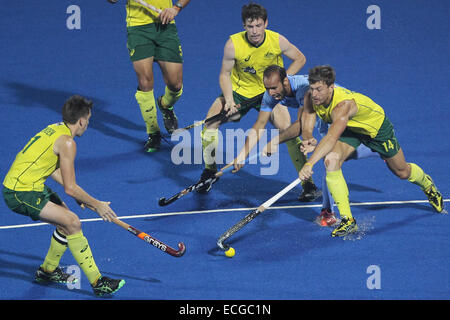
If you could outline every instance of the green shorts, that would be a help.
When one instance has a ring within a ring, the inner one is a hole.
[[[376,137],[372,138],[370,136],[357,133],[349,129],[345,129],[339,140],[355,148],[356,149],[361,143],[367,146],[373,151],[378,153],[385,159],[390,158],[396,155],[400,149],[400,146],[396,137],[395,137],[393,125],[386,116],[380,128]]]
[[[235,103],[241,105],[238,111],[240,115],[240,118],[236,120],[236,122],[238,121],[244,116],[253,108],[257,110],[259,112],[264,94],[264,93],[261,94],[254,97],[250,98],[245,97],[233,91],[233,98]],[[223,94],[221,94],[220,97],[223,97]]]
[[[127,46],[131,61],[136,61],[151,57],[152,57],[156,60],[179,63],[183,63],[181,44],[178,35],[176,24],[168,24],[164,25],[160,23],[152,23],[146,25],[130,27],[127,27]]]
[[[61,206],[63,203],[59,196],[51,190],[48,186],[44,186],[44,190],[42,192],[34,191],[14,191],[9,189],[5,187],[3,189],[3,195],[5,202],[10,209],[15,212],[29,217],[35,221],[40,219],[39,215],[44,206],[50,201]]]

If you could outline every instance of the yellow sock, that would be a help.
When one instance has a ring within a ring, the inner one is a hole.
[[[218,145],[218,129],[208,129],[204,127],[201,133],[203,153],[203,159],[205,163],[205,166],[207,169],[216,170],[215,152]]]
[[[62,257],[67,248],[67,241],[65,236],[56,230],[55,230],[53,234],[48,252],[41,267],[43,268],[45,272],[51,273],[57,268]]]
[[[409,164],[411,168],[411,172],[410,176],[407,180],[421,187],[421,189],[425,191],[431,187],[432,183],[429,179],[426,178],[426,174],[424,172],[420,167],[413,163],[409,163]]]
[[[160,131],[157,120],[157,113],[153,90],[146,92],[141,91],[137,90],[135,96],[140,108],[142,116],[146,124],[147,134],[154,133]]]
[[[83,234],[81,230],[79,233],[67,236],[68,246],[72,254],[79,265],[85,274],[91,284],[95,284],[101,275],[97,266],[93,258],[91,250],[87,240]]]
[[[183,87],[178,91],[177,92],[171,91],[166,85],[165,89],[165,93],[162,98],[161,101],[163,106],[169,108],[173,107],[176,102],[178,101],[181,96],[183,92]]]
[[[349,202],[349,193],[347,185],[342,173],[342,170],[335,171],[331,171],[326,173],[326,180],[328,188],[338,208],[340,215],[348,218],[352,218]]]

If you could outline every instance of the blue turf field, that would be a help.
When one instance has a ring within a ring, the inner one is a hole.
[[[285,145],[280,148],[280,170],[277,175],[260,176],[260,165],[248,165],[236,175],[226,174],[206,197],[191,193],[168,207],[158,207],[157,198],[170,196],[198,180],[203,166],[171,163],[171,146],[164,141],[160,153],[146,154],[141,150],[147,134],[135,99],[136,79],[126,50],[125,11],[123,2],[113,6],[105,1],[80,0],[76,1],[59,0],[46,3],[31,1],[9,1],[0,11],[1,70],[0,75],[1,140],[0,175],[2,180],[16,154],[29,138],[48,124],[59,121],[61,104],[74,93],[89,96],[95,103],[90,129],[77,142],[77,182],[96,198],[112,201],[112,207],[125,221],[173,246],[180,240],[186,244],[188,252],[181,258],[173,258],[153,248],[115,225],[96,220],[83,222],[83,230],[90,243],[98,266],[105,275],[124,278],[127,283],[112,299],[276,299],[450,299],[449,250],[450,216],[433,212],[419,188],[394,177],[379,159],[368,159],[347,163],[343,168],[349,187],[353,210],[362,232],[348,240],[330,238],[331,229],[318,227],[313,221],[320,208],[320,200],[307,207],[296,201],[300,189],[292,191],[231,239],[237,255],[231,260],[216,250],[216,239],[228,228],[296,178]],[[382,106],[394,124],[397,136],[408,160],[417,163],[432,176],[447,202],[450,186],[449,76],[450,2],[443,0],[420,1],[356,0],[331,1],[261,0],[269,12],[269,28],[283,34],[307,56],[307,63],[301,73],[318,64],[330,64],[336,68],[338,83],[350,89],[366,94]],[[245,1],[194,0],[176,19],[184,55],[184,95],[175,107],[182,127],[202,119],[219,92],[218,77],[224,44],[230,34],[241,31],[240,10]],[[0,299],[95,299],[85,276],[81,277],[81,287],[71,290],[61,285],[42,286],[32,282],[34,273],[46,254],[53,229],[50,225],[34,225],[31,220],[13,213],[0,200]],[[375,3],[381,8],[381,30],[368,30],[366,7]],[[70,30],[66,28],[67,7],[74,4],[81,8],[81,30]],[[54,182],[51,186],[82,219],[98,218],[95,213],[81,210]],[[240,123],[224,126],[222,130],[252,126],[257,114],[252,110]],[[381,272],[379,289],[368,289],[373,265]],[[159,69],[155,65],[155,95],[160,96],[164,89]],[[72,266],[76,263],[68,250],[62,260],[62,266]],[[318,165],[313,179],[320,185],[324,167]],[[200,151],[198,143],[191,152]]]

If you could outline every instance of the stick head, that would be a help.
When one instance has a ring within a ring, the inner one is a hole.
[[[160,198],[158,201],[158,205],[160,206],[164,206],[166,203],[166,198],[164,197]]]
[[[182,242],[178,243],[179,252],[178,250],[177,254],[177,257],[179,257],[183,256],[186,250],[186,248],[183,242]]]
[[[223,244],[223,240],[221,239],[220,238],[217,242],[218,247],[222,250],[225,251],[229,249],[230,247],[229,245],[225,244]]]

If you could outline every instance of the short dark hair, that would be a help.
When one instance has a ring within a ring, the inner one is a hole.
[[[71,124],[75,124],[80,118],[88,116],[91,109],[93,105],[93,102],[79,95],[72,95],[64,104],[62,110],[62,116],[65,123]]]
[[[270,65],[264,70],[263,77],[266,78],[270,77],[271,75],[275,73],[279,75],[279,79],[282,83],[286,76],[287,76],[285,68],[282,67],[277,65]]]
[[[320,65],[322,66],[317,66],[309,70],[309,75],[308,79],[310,84],[314,84],[314,83],[322,81],[328,86],[329,86],[335,83],[336,76],[334,70],[331,66],[327,65]]]
[[[251,2],[247,5],[242,6],[242,20],[244,24],[249,18],[252,21],[260,18],[265,22],[267,19],[267,10],[262,6],[258,4]]]

